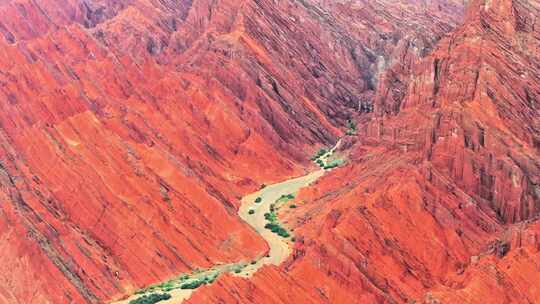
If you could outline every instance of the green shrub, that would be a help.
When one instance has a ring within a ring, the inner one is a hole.
[[[204,278],[204,284],[211,284],[217,279],[218,275],[219,274],[215,274],[211,276],[209,276]]]
[[[262,202],[262,198],[261,197],[257,197],[255,200],[255,203],[261,203]]]
[[[298,208],[297,207],[297,206],[293,204],[288,207],[292,209]]]
[[[246,266],[241,264],[237,264],[232,266],[232,271],[233,269],[234,273],[241,273],[242,269]]]
[[[347,135],[351,136],[356,135],[357,129],[357,125],[354,121],[350,120],[348,120],[347,123],[348,130],[346,131],[346,135]]]
[[[251,215],[255,213],[255,210],[251,209],[248,211],[249,212],[247,213]]]
[[[342,163],[343,165],[343,161],[341,160],[335,160],[331,162],[324,166],[324,169],[332,169],[341,165]]]
[[[319,157],[322,156],[328,152],[325,148],[321,148],[317,153],[317,154]]]
[[[167,300],[171,298],[171,294],[165,293],[161,294],[155,293],[149,295],[145,295],[139,298],[130,301],[129,304],[153,304],[163,300]]]
[[[277,233],[280,236],[284,238],[286,238],[290,237],[290,236],[289,232],[284,229],[280,227],[280,228]]]
[[[172,281],[168,281],[155,286],[156,288],[165,289],[163,290],[167,289],[172,290],[175,284],[174,281],[170,280]]]
[[[290,236],[289,232],[277,224],[275,223],[267,223],[265,226],[265,228],[272,231],[272,232],[277,234],[285,238]]]
[[[195,289],[199,287],[204,284],[206,284],[206,281],[204,280],[193,280],[195,281],[185,283],[181,285],[180,289]]]
[[[320,157],[324,155],[328,152],[325,148],[322,148],[314,154],[311,158],[312,161],[317,161]]]
[[[270,212],[265,213],[264,216],[268,223],[265,224],[264,228],[272,231],[272,232],[277,234],[285,238],[289,237],[290,233],[285,229],[279,225],[277,216],[275,212],[275,204],[271,204],[270,207]],[[293,199],[294,195],[290,194],[288,195],[282,195],[282,197],[277,201],[285,199],[286,200]]]
[[[275,213],[265,213],[264,216],[266,220],[270,222],[274,222],[277,221],[277,215],[276,217]]]
[[[286,195],[282,195],[278,200],[277,198],[276,203],[283,203],[294,199],[295,197],[295,195],[293,194],[290,194]]]
[[[271,230],[275,225],[274,223],[268,223],[266,224],[265,224],[264,228],[267,229]]]

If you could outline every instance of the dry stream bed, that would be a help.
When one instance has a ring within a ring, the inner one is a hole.
[[[189,298],[195,289],[206,284],[211,284],[222,274],[227,273],[246,278],[251,276],[264,265],[278,265],[285,261],[291,253],[291,247],[294,237],[291,233],[281,226],[275,212],[279,207],[288,203],[301,188],[308,186],[322,176],[327,171],[339,165],[342,161],[330,160],[340,141],[330,150],[321,149],[312,159],[321,169],[300,177],[287,180],[283,182],[267,186],[256,192],[245,196],[242,200],[242,204],[238,212],[239,216],[248,224],[268,243],[269,251],[267,255],[250,261],[241,261],[236,263],[217,265],[208,269],[196,270],[190,274],[184,274],[171,280],[142,289],[124,300],[114,302],[110,304],[151,304],[155,303],[166,304],[180,303],[184,300]]]

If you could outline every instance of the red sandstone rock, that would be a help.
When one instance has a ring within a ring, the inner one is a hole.
[[[534,22],[539,16],[537,0],[472,1],[464,25],[454,30],[462,15],[461,1],[280,1],[161,1],[139,0],[105,1],[9,1],[0,4],[0,268],[5,275],[0,276],[0,303],[99,303],[128,294],[137,289],[197,267],[252,258],[266,251],[266,245],[235,216],[239,197],[262,184],[301,174],[315,145],[327,145],[334,141],[349,118],[356,117],[360,123],[357,140],[350,139],[348,165],[333,172],[299,195],[299,207],[284,217],[297,237],[293,255],[284,266],[264,268],[250,280],[226,276],[196,291],[188,303],[340,303],[475,302],[488,298],[493,303],[532,303],[540,301],[533,283],[537,281],[539,192],[539,30]]]
[[[295,293],[315,298],[314,302],[339,303],[535,303],[540,301],[536,283],[538,279],[538,220],[540,201],[538,194],[539,160],[539,84],[538,55],[539,31],[533,24],[540,14],[537,1],[472,1],[464,25],[440,41],[428,57],[419,60],[406,51],[404,65],[389,68],[382,76],[375,100],[375,114],[359,126],[359,140],[351,152],[347,166],[334,171],[300,194],[298,208],[284,218],[294,229],[297,240],[292,258],[281,267],[290,288],[281,293]],[[273,302],[207,288],[196,292],[190,303],[208,299],[257,303]],[[263,294],[270,282],[265,280],[250,293]],[[265,270],[253,278],[255,282],[270,271]],[[223,285],[245,284],[236,279]]]
[[[235,216],[238,198],[260,185],[302,173],[298,163],[305,160],[303,149],[315,143],[331,141],[339,131],[321,110],[321,106],[307,96],[294,103],[292,90],[277,81],[275,71],[251,68],[256,61],[277,56],[262,48],[262,42],[249,37],[243,21],[235,16],[240,7],[234,1],[215,3],[197,1],[191,4],[160,4],[148,1],[108,1],[88,3],[81,1],[9,1],[0,5],[1,24],[0,55],[1,106],[0,159],[2,171],[2,248],[10,252],[0,257],[6,273],[14,273],[0,281],[1,302],[50,303],[103,302],[197,267],[207,267],[218,262],[229,262],[261,255],[267,246]],[[298,72],[289,78],[291,87],[300,81]],[[228,51],[242,51],[242,56],[233,61]],[[223,14],[207,14],[226,9]]]

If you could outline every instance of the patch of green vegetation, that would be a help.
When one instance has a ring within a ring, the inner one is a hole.
[[[353,121],[349,119],[347,122],[347,128],[346,135],[353,136],[357,134],[357,124]]]
[[[181,289],[195,289],[207,283],[205,279],[198,279],[190,282],[185,283],[180,286]]]
[[[265,218],[268,222],[265,226],[265,228],[272,231],[272,232],[277,234],[282,237],[286,238],[290,236],[290,234],[287,230],[280,226],[275,210],[273,203],[271,206],[271,212],[267,213],[264,214]]]
[[[179,288],[184,289],[195,289],[205,284],[210,284],[214,282],[220,274],[218,272],[214,272],[212,273],[204,274],[203,277],[197,278],[181,284]]]
[[[344,161],[340,159],[338,159],[330,162],[324,166],[324,169],[329,170],[327,169],[332,169],[337,167],[344,163]]]
[[[208,276],[204,278],[205,285],[206,284],[210,284],[212,283],[217,279],[218,275],[218,274],[213,274],[215,275]]]
[[[255,213],[255,210],[251,209],[248,211],[249,212],[247,213],[251,215]]]
[[[165,291],[169,291],[175,288],[176,287],[176,283],[175,280],[171,280],[154,286],[154,288],[158,288],[163,290]]]
[[[287,230],[282,227],[277,223],[267,223],[265,226],[265,228],[271,230],[272,232],[277,234],[282,237],[286,238],[290,236],[290,234]]]
[[[328,152],[327,149],[323,148],[322,148],[317,152],[315,153],[311,159],[312,161],[316,161],[317,160]]]
[[[148,292],[150,292],[154,290],[154,287],[147,287],[149,288],[144,288],[136,291],[135,294],[144,294]]]
[[[295,195],[293,194],[289,194],[287,195],[282,195],[278,200],[277,198],[276,203],[285,203],[289,201],[294,199],[295,197]]]
[[[197,278],[193,278],[192,276],[185,274],[169,281],[154,285],[148,287],[135,292],[135,294],[145,294],[145,301],[150,296],[149,293],[162,292],[169,292],[176,289],[195,289],[204,284],[211,284],[216,280],[220,273],[218,270],[208,269],[198,269],[193,270],[192,275],[197,275]],[[135,303],[148,303],[146,302],[134,302]],[[240,266],[240,270],[241,268],[244,266]],[[148,302],[149,303],[155,303],[153,302]]]
[[[238,264],[236,265],[234,265],[233,268],[232,268],[235,273],[240,273],[245,266],[246,265]]]
[[[149,295],[145,295],[139,298],[130,301],[129,304],[153,304],[159,302],[163,300],[167,300],[171,298],[171,294],[165,293],[161,294],[155,293]]]
[[[264,216],[267,221],[271,222],[275,222],[277,221],[277,217],[275,213],[273,212],[269,213],[265,213]]]
[[[319,157],[322,156],[328,152],[327,149],[323,148],[321,148],[317,153],[317,154]]]
[[[288,207],[292,209],[294,209],[298,207],[294,204],[292,204]]]
[[[261,203],[262,202],[262,198],[261,197],[257,197],[255,200],[255,203]]]
[[[141,289],[135,292],[135,294],[144,294],[157,291],[162,291],[167,292],[180,288],[180,283],[185,282],[183,281],[189,280],[190,276],[187,274],[185,274],[175,279],[170,280],[159,284],[153,285],[143,289]]]

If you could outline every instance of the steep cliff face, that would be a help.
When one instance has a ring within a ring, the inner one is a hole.
[[[538,39],[539,29],[534,27],[534,21],[540,13],[537,1],[477,1],[470,4],[466,25],[453,34],[452,38],[443,40],[434,54],[415,67],[408,84],[408,92],[401,104],[401,112],[410,113],[419,108],[433,108],[426,133],[431,139],[426,142],[423,148],[436,171],[440,173],[478,201],[490,206],[504,223],[512,223],[536,217],[540,211],[539,194],[538,138],[540,134],[538,97],[540,88],[538,78],[539,43]]]
[[[455,25],[458,7],[445,0],[435,14],[404,22],[416,9],[416,1],[382,2],[355,8],[345,16],[346,7],[330,2],[302,1],[173,1],[133,0],[112,1],[58,0],[36,1],[19,0],[0,3],[0,196],[0,224],[1,270],[8,274],[0,278],[0,303],[68,303],[101,302],[127,294],[138,288],[193,268],[253,257],[266,251],[266,245],[235,216],[239,197],[263,183],[301,174],[313,145],[330,144],[342,132],[338,129],[358,110],[371,112],[378,76],[393,53],[394,44],[416,33],[431,43]],[[422,32],[414,30],[419,23],[426,25]],[[432,27],[429,18],[439,19]],[[365,17],[365,22],[350,22]],[[383,14],[391,7],[393,14]]]
[[[347,137],[349,165],[335,170],[301,193],[295,203],[300,207],[281,217],[294,231],[296,239],[295,250],[290,260],[282,267],[264,269],[251,280],[224,278],[215,286],[210,286],[196,292],[190,303],[223,301],[234,302],[266,303],[269,297],[279,303],[301,302],[344,303],[535,303],[540,301],[537,288],[539,243],[538,219],[540,204],[539,187],[540,153],[538,144],[540,108],[539,29],[536,23],[540,15],[538,1],[491,0],[471,2],[464,24],[440,41],[430,54],[418,60],[404,60],[402,65],[390,66],[381,76],[375,98],[375,114],[362,117],[358,138]]]

